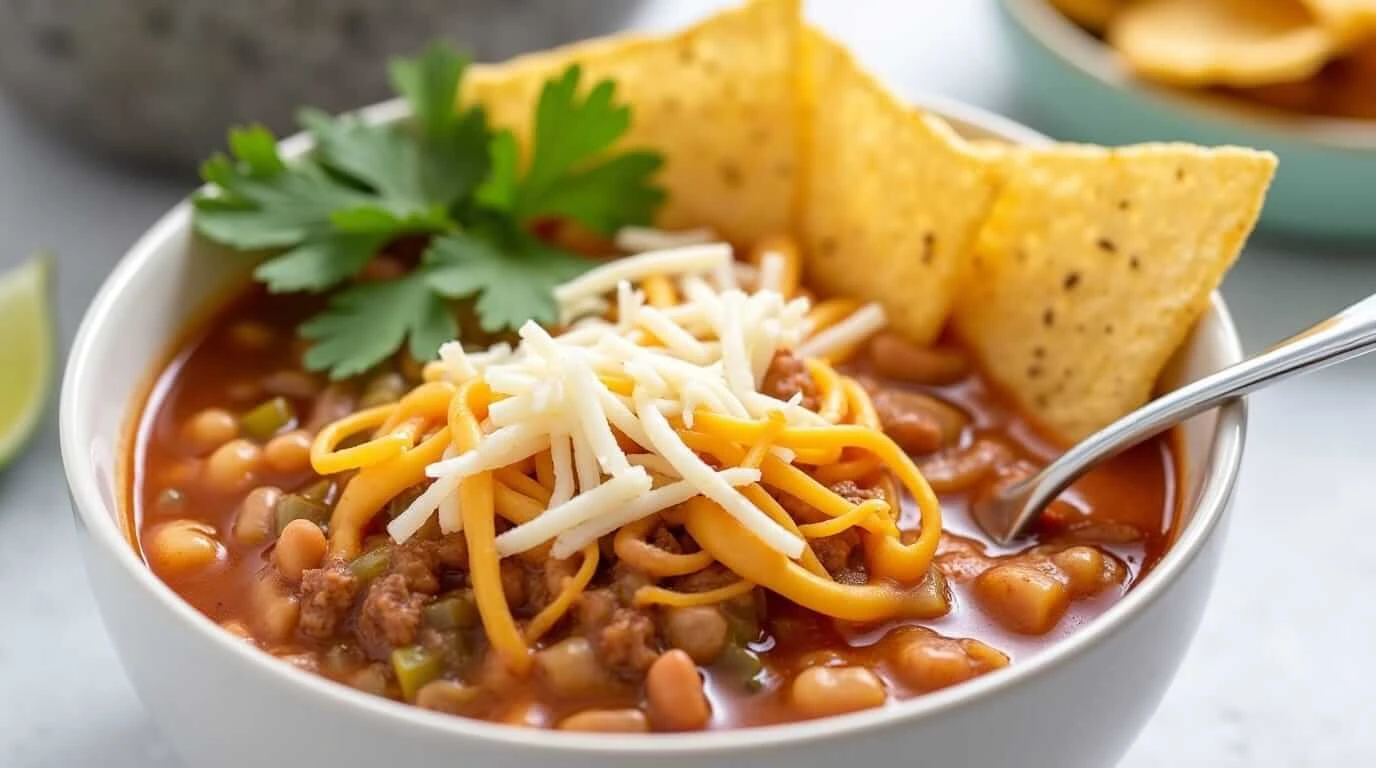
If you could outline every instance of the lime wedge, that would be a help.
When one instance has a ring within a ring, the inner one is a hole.
[[[54,351],[54,333],[50,303],[50,284],[53,260],[50,254],[38,254],[14,269],[0,275],[0,469],[15,457],[31,435],[41,419],[50,389]]]

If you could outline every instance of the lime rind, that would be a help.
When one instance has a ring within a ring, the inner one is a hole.
[[[29,441],[42,419],[51,389],[55,334],[52,316],[51,288],[54,258],[47,252],[37,254],[21,265],[0,275],[0,470],[8,465]]]

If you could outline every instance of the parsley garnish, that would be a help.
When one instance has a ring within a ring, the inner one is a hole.
[[[315,342],[305,357],[306,366],[342,378],[366,371],[404,347],[418,360],[431,359],[440,344],[458,334],[453,301],[469,300],[483,330],[498,333],[532,319],[549,324],[557,319],[551,288],[592,265],[587,259],[538,239],[530,231],[535,222],[566,220],[606,235],[625,225],[649,223],[666,195],[652,180],[663,161],[657,152],[611,150],[631,125],[631,108],[617,102],[613,81],[599,81],[580,97],[581,69],[574,65],[544,85],[536,108],[528,162],[522,163],[515,134],[492,130],[480,105],[457,110],[454,103],[468,60],[453,50],[435,44],[417,58],[393,61],[389,70],[393,87],[410,105],[412,117],[402,124],[378,125],[307,109],[297,119],[314,136],[316,148],[306,159],[285,164],[272,133],[259,125],[230,130],[229,153],[212,156],[201,168],[207,187],[195,197],[197,231],[211,240],[245,251],[280,250],[257,267],[255,277],[274,292],[331,292],[325,310],[301,325],[300,335]],[[418,267],[398,278],[381,282],[354,281],[372,258],[398,239],[427,238]]]

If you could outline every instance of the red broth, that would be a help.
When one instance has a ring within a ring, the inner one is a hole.
[[[271,639],[255,629],[253,596],[256,578],[271,562],[272,539],[246,545],[231,534],[246,494],[255,486],[270,485],[293,493],[320,480],[308,467],[260,465],[250,486],[227,490],[207,481],[209,459],[187,447],[187,422],[208,408],[239,414],[277,392],[290,401],[298,421],[310,427],[323,420],[325,380],[301,372],[294,327],[312,308],[296,297],[270,296],[255,287],[232,302],[181,343],[157,377],[132,440],[127,505],[129,522],[145,552],[160,528],[176,521],[196,521],[212,530],[219,550],[211,567],[183,570],[147,557],[152,570],[195,608],[274,655],[344,682],[400,698],[394,679],[360,683],[361,672],[321,661],[335,644],[304,637],[299,631]],[[939,558],[953,598],[949,615],[919,624],[946,638],[973,638],[1006,655],[1013,665],[1073,633],[1114,604],[1150,570],[1169,546],[1177,498],[1175,450],[1169,438],[1145,442],[1076,483],[1030,542],[1014,550],[999,550],[982,534],[969,515],[971,492],[941,494],[945,532]],[[897,667],[896,648],[912,638],[895,623],[864,627],[842,624],[771,596],[765,608],[759,634],[747,645],[763,663],[763,670],[748,684],[710,664],[701,669],[712,710],[709,728],[727,728],[805,719],[790,695],[788,683],[804,668],[855,664],[869,669],[885,683],[888,703],[920,695],[926,687]],[[1122,579],[1094,595],[1075,600],[1049,631],[1035,634],[1014,631],[979,604],[969,573],[1029,557],[1030,551],[1059,551],[1075,544],[1087,544],[1116,562]],[[884,385],[923,391],[964,411],[970,417],[958,444],[987,439],[1007,448],[1013,457],[1036,465],[1057,451],[976,374],[947,387]],[[534,677],[508,680],[488,693],[475,717],[548,726],[586,708],[639,708],[645,693],[636,685],[612,686],[598,693],[572,697],[559,694]]]

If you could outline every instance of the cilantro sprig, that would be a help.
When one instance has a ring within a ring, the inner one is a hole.
[[[576,64],[545,84],[537,103],[526,161],[514,132],[491,129],[482,106],[454,107],[468,59],[444,45],[433,45],[417,58],[392,61],[389,71],[393,87],[410,105],[410,120],[385,126],[305,108],[297,119],[316,141],[309,157],[285,163],[275,136],[261,125],[230,130],[227,154],[214,154],[201,168],[206,187],[195,197],[195,227],[206,238],[242,251],[274,250],[253,274],[273,292],[329,292],[326,309],[300,326],[299,333],[314,343],[305,356],[305,365],[340,379],[366,371],[403,348],[418,360],[432,358],[440,344],[456,336],[455,303],[469,303],[483,330],[494,333],[517,327],[529,318],[548,323],[557,320],[552,288],[591,266],[591,261],[535,237],[532,225],[551,220],[571,221],[605,235],[623,226],[649,223],[666,196],[653,180],[663,161],[655,151],[613,149],[632,124],[631,107],[617,102],[614,81],[600,81],[580,95],[582,72]],[[416,267],[400,277],[375,283],[359,280],[368,263],[393,242],[420,237],[426,242]]]

